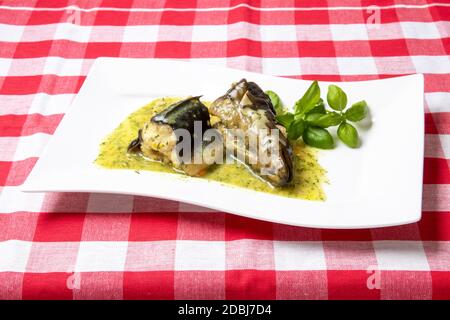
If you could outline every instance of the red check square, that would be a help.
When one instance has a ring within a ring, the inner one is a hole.
[[[45,300],[49,299],[56,300],[69,300],[73,299],[72,288],[71,290],[69,284],[71,280],[71,273],[61,272],[55,273],[25,273],[23,279],[22,299],[41,300]]]
[[[161,17],[160,25],[179,25],[190,26],[193,24],[195,16],[195,11],[185,11],[181,12],[175,11],[164,11]]]
[[[43,76],[26,76],[28,77],[20,76],[12,76],[4,78],[3,84],[0,90],[0,94],[10,94],[15,95],[22,94],[26,94],[30,92],[38,92],[38,89]]]
[[[432,277],[430,271],[381,271],[381,299],[398,300],[420,300],[424,299],[427,300],[432,298]]]
[[[225,299],[225,274],[221,271],[175,271],[174,295],[175,299]]]
[[[32,11],[32,12],[29,19],[27,24],[30,25],[42,25],[56,23],[60,22],[62,17],[64,13],[64,10],[56,10],[54,11],[48,11],[44,14],[41,13],[43,12],[37,11]]]
[[[39,213],[25,212],[17,212],[13,214],[0,214],[0,241],[6,241],[12,239],[27,241],[33,241],[33,235],[36,225]]]
[[[328,291],[329,299],[339,299],[337,300],[346,299],[365,300],[380,299],[380,290],[377,286],[379,280],[376,279],[378,271],[354,270],[349,271],[347,270],[338,271],[334,270],[328,270],[327,274],[328,280]]]
[[[0,299],[5,300],[18,300],[22,299],[22,286],[24,274],[17,272],[0,272]]]
[[[230,25],[241,22],[246,22],[254,24],[259,24],[260,18],[260,11],[252,10],[250,8],[244,7],[239,7],[229,11],[228,15],[228,19],[227,23]]]
[[[85,58],[88,59],[94,59],[100,57],[115,57],[119,56],[120,51],[121,47],[121,43],[113,42],[90,42],[87,46],[85,54]]]
[[[152,271],[150,272],[124,272],[123,277],[123,299],[174,299],[174,271]]]
[[[327,284],[327,271],[310,271],[306,270],[304,271],[276,271],[276,298],[283,300],[295,300],[299,299],[310,300],[328,299]]]
[[[181,42],[167,41],[165,42],[157,42],[155,49],[155,58],[189,58],[191,54],[190,55],[191,49],[191,42]]]
[[[71,275],[71,279],[73,288],[73,298],[79,300],[93,299],[102,300],[119,300],[123,299],[123,284],[124,272],[83,272],[81,273],[76,273]]]
[[[306,11],[300,10],[295,12],[295,24],[309,25],[320,24],[328,24],[330,23],[328,10],[323,10],[317,11],[313,14],[312,15],[310,11],[304,10]]]
[[[178,214],[166,212],[164,213],[132,213],[129,232],[129,241],[143,241],[166,240],[176,239],[178,220]]]
[[[127,24],[128,16],[129,15],[128,11],[105,11],[101,10],[103,11],[98,11],[95,20],[95,25],[111,25],[120,26],[125,25]]]
[[[225,217],[225,240],[228,241],[242,239],[260,239],[264,240],[273,238],[272,223],[267,222],[263,221],[255,220],[235,215],[231,215],[227,214]]]
[[[432,298],[438,300],[449,300],[450,298],[450,291],[448,285],[448,284],[450,280],[450,272],[446,271],[432,271],[431,274],[433,287]]]
[[[65,213],[63,212],[51,213],[41,212],[39,216],[34,237],[34,241],[45,241],[49,242],[56,241],[80,241],[85,215],[84,213]]]
[[[182,240],[200,240],[219,241],[224,240],[225,234],[225,214],[216,212],[210,213],[180,212],[178,226],[177,239]]]
[[[272,299],[276,299],[276,272],[272,270],[263,271],[259,270],[227,270],[225,273],[226,299],[234,300],[240,300],[244,299],[249,300]]]

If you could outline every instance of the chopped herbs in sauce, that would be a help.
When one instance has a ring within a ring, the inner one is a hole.
[[[317,150],[304,144],[301,140],[292,143],[294,154],[294,179],[287,187],[274,188],[251,172],[244,164],[222,164],[212,166],[204,176],[196,179],[205,179],[230,185],[287,197],[314,200],[325,200],[325,194],[322,188],[322,183],[327,182],[326,172],[319,164],[317,158]],[[95,163],[102,167],[110,169],[131,169],[137,172],[144,170],[169,173],[184,176],[169,166],[162,163],[150,160],[139,154],[131,154],[126,151],[131,140],[136,139],[136,134],[151,117],[181,99],[174,97],[156,99],[129,115],[100,145],[100,151]],[[209,107],[209,102],[204,104]]]

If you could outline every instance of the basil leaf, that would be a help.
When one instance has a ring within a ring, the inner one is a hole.
[[[279,123],[286,128],[288,128],[292,121],[294,121],[294,115],[291,113],[288,112],[283,114],[277,115],[275,117],[278,123]]]
[[[280,97],[274,92],[270,90],[269,90],[265,92],[269,97],[271,101],[274,108],[276,114],[283,114],[285,111],[283,107],[283,103],[281,101]]]
[[[307,90],[300,100],[297,101],[295,105],[295,114],[304,114],[308,112],[316,106],[320,99],[320,88],[317,81],[314,81]]]
[[[308,114],[305,119],[311,125],[320,127],[325,128],[332,126],[336,126],[340,124],[342,122],[342,118],[341,115],[335,112],[329,112],[331,113],[323,114]]]
[[[288,133],[287,135],[288,139],[293,140],[297,140],[303,133],[305,129],[305,124],[303,120],[301,119],[297,119],[290,123],[287,131]]]
[[[368,112],[368,107],[366,101],[362,100],[353,104],[344,114],[346,118],[347,119],[351,121],[356,122],[362,120],[367,116]]]
[[[305,121],[309,124],[315,125],[314,124],[317,120],[323,116],[323,114],[319,113],[311,113],[313,112],[309,113],[305,116]]]
[[[338,127],[337,134],[341,141],[345,143],[348,146],[352,148],[357,148],[359,145],[359,138],[358,133],[355,127],[348,123],[344,122]]]
[[[314,108],[309,111],[308,114],[317,113],[321,114],[325,114],[326,112],[325,106],[323,100],[320,98],[318,103],[314,106]]]
[[[329,85],[328,89],[327,98],[328,103],[332,109],[339,111],[341,111],[346,107],[347,103],[347,97],[343,90],[337,86],[335,85]]]
[[[329,132],[325,129],[318,127],[310,126],[304,131],[303,135],[303,139],[306,144],[317,148],[326,149],[330,149],[334,148],[334,141],[332,137]]]

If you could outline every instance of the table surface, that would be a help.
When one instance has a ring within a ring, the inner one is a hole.
[[[366,0],[310,1],[305,4],[299,1],[148,1],[39,1],[3,0],[0,6],[0,299],[172,299],[195,298],[218,299],[336,299],[351,298],[374,299],[450,299],[450,294],[450,69],[450,4],[445,1],[377,1],[377,6]],[[423,219],[418,223],[397,227],[357,230],[328,230],[301,228],[257,221],[176,202],[135,196],[73,193],[23,194],[20,188],[83,82],[95,58],[103,56],[147,58],[180,58],[293,78],[339,81],[375,79],[422,72],[425,77],[425,150],[423,190]]]

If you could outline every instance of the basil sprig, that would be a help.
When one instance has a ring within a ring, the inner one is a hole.
[[[284,107],[282,102],[278,95],[274,92],[269,90],[265,92],[269,97],[275,110],[276,114],[281,114],[285,112]]]
[[[320,97],[320,88],[317,81],[314,81],[311,85],[307,90],[301,99],[298,100],[295,104],[295,114],[298,115],[303,115],[307,113],[313,109],[319,102],[321,98]]]
[[[361,144],[358,132],[355,126],[349,123],[363,120],[368,115],[368,106],[365,100],[354,103],[347,109],[347,95],[341,88],[335,85],[329,85],[326,99],[329,107],[333,110],[328,110],[322,98],[318,82],[314,81],[299,100],[295,104],[293,113],[286,111],[279,97],[275,92],[271,91],[266,92],[270,98],[276,112],[276,119],[278,123],[285,127],[287,131],[287,135],[290,140],[296,140],[301,137],[306,144],[317,148],[326,149],[332,149],[335,145],[333,137],[326,128],[338,126],[337,133],[337,137],[350,148],[357,148]]]

